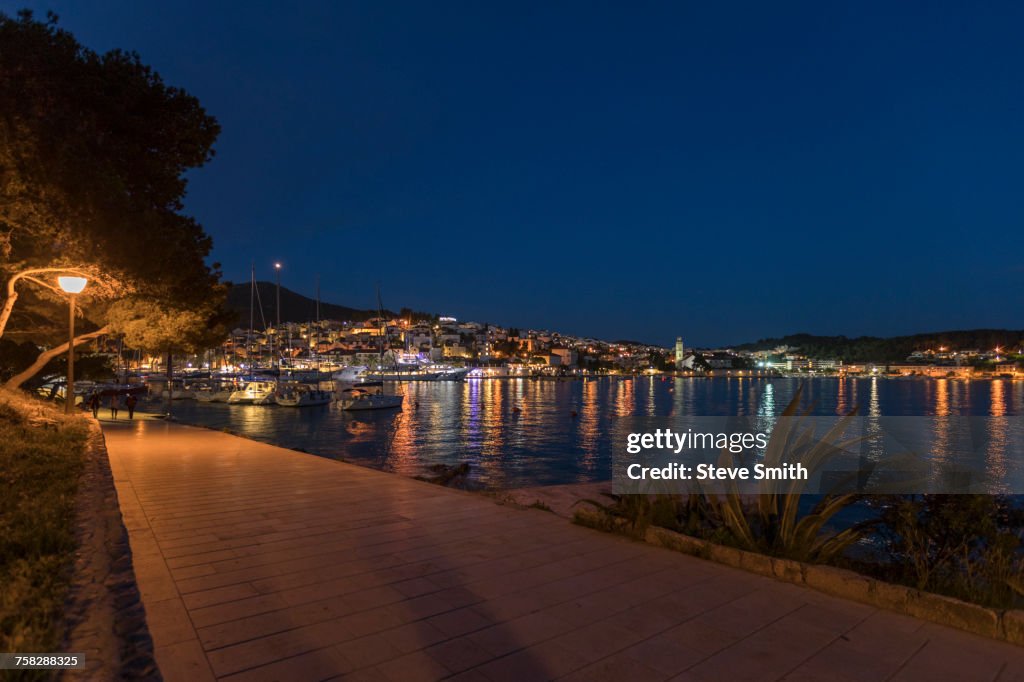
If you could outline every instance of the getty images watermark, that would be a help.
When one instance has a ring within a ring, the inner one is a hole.
[[[680,433],[668,428],[659,428],[651,432],[633,432],[627,434],[626,452],[632,456],[648,451],[668,453],[677,457],[683,453],[699,450],[712,450],[737,455],[747,452],[764,451],[768,446],[770,434],[763,431],[751,432],[747,431],[721,432],[687,430]],[[626,464],[626,475],[630,481],[659,480],[677,481],[752,480],[786,480],[791,479],[808,480],[809,470],[800,462],[770,466],[759,460],[751,466],[731,466],[705,462],[688,464],[678,461],[668,461],[654,467],[636,461]]]
[[[974,417],[952,416],[914,417],[677,417],[621,417],[613,426],[613,493],[640,494],[709,492],[831,494],[850,492],[885,494],[947,493],[1024,494],[1024,419],[1017,417]]]

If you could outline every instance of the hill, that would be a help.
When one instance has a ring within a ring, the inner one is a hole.
[[[316,300],[290,290],[282,286],[280,290],[281,318],[282,322],[304,322],[316,319]],[[276,319],[276,285],[272,282],[259,281],[257,285],[258,296],[254,316],[255,328],[263,328],[265,319],[271,326]],[[377,310],[362,310],[320,301],[320,319],[363,321],[377,316]],[[250,311],[250,284],[234,284],[228,292],[227,307],[239,315],[239,325],[248,326]],[[385,309],[385,315],[394,316],[394,312]],[[260,306],[263,312],[261,317]]]
[[[735,346],[735,350],[769,350],[781,346],[788,346],[809,357],[823,359],[839,359],[849,362],[882,361],[889,362],[902,362],[915,350],[937,350],[941,347],[964,350],[968,349],[991,350],[997,347],[1006,348],[1020,348],[1024,341],[1024,331],[980,329],[936,332],[886,338],[866,336],[852,338],[844,336],[819,336],[803,333],[777,338],[770,338]]]

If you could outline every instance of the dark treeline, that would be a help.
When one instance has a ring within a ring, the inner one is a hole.
[[[941,346],[953,350],[976,349],[984,352],[998,347],[1015,354],[1024,342],[1024,331],[982,329],[975,330],[947,331],[886,338],[866,336],[852,338],[844,336],[823,336],[801,333],[778,338],[762,339],[756,342],[736,346],[735,350],[769,350],[781,346],[789,346],[801,354],[816,358],[842,360],[848,362],[880,361],[885,362],[903,362],[914,351],[938,351]]]

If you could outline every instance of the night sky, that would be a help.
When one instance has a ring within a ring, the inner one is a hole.
[[[261,279],[273,279],[272,262],[283,262],[282,285],[311,296],[319,272],[324,301],[373,308],[378,280],[387,308],[406,306],[467,319],[669,344],[680,333],[693,345],[729,344],[793,332],[887,335],[975,327],[1020,327],[1024,293],[1022,160],[1024,156],[1024,3],[641,3],[415,3],[166,3],[93,1],[27,3],[39,13],[52,8],[80,41],[95,49],[134,48],[171,83],[194,93],[223,126],[214,161],[191,177],[187,209],[206,226],[227,279],[247,281],[252,260]],[[0,1],[7,14],[27,4]]]

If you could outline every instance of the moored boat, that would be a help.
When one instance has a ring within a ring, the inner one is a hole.
[[[401,408],[404,398],[402,394],[388,394],[377,392],[364,388],[350,388],[343,390],[339,401],[342,409],[348,411]]]
[[[233,392],[231,389],[221,389],[213,387],[208,387],[195,390],[194,397],[197,402],[227,402]]]
[[[334,396],[333,392],[324,390],[307,384],[296,384],[288,386],[276,393],[276,401],[278,405],[289,407],[302,407],[329,404],[333,400]]]
[[[233,391],[226,401],[230,404],[243,404],[266,405],[275,404],[275,393],[277,386],[276,382],[268,381],[250,381],[240,390]]]

